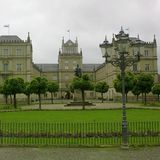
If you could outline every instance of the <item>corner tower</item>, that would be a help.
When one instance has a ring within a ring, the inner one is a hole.
[[[72,80],[74,77],[74,72],[77,65],[79,65],[81,69],[82,67],[82,50],[79,51],[78,46],[78,42],[77,37],[74,43],[70,38],[68,41],[64,42],[64,37],[62,40],[62,46],[60,50],[59,51],[58,61],[59,67],[59,84],[61,93],[61,97],[67,98],[66,97],[66,95],[69,89],[69,85]]]
[[[0,82],[2,82],[9,78],[11,78],[20,77],[24,79],[24,81],[28,81],[29,82],[32,78],[32,73],[33,75],[32,68],[32,63],[33,65],[32,58],[32,43],[28,32],[28,36],[26,40],[24,40],[20,39],[17,35],[0,35]]]

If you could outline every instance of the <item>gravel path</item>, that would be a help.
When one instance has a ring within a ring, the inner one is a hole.
[[[92,106],[86,106],[86,109],[119,109],[117,108],[121,109],[122,108],[122,104],[120,103],[93,103],[96,105]],[[75,109],[82,109],[82,106],[69,106],[67,107],[63,105],[65,104],[42,104],[42,109],[54,110],[55,108],[55,110],[57,109],[60,110],[58,109],[62,110]],[[125,107],[130,108],[144,108],[148,109],[146,108],[151,109],[160,109],[160,107],[144,106],[140,106],[139,104],[129,103],[125,105],[127,106]],[[36,105],[24,106],[22,108],[23,110],[34,109],[38,109],[39,107],[37,103]]]
[[[0,160],[160,160],[160,147],[145,147],[143,148],[139,148],[135,149],[131,148],[128,150],[122,150],[119,148],[0,148]]]

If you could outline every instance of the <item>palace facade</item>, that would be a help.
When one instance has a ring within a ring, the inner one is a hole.
[[[119,72],[118,68],[114,67],[110,64],[102,63],[104,64],[83,64],[83,55],[82,50],[79,50],[78,44],[78,40],[73,41],[69,39],[66,43],[62,38],[62,45],[59,51],[58,60],[58,64],[37,64],[33,63],[33,57],[32,42],[28,33],[26,40],[21,40],[18,36],[14,35],[10,35],[0,36],[0,82],[3,83],[7,78],[20,77],[29,82],[34,78],[39,76],[47,78],[50,81],[54,81],[58,83],[60,88],[59,92],[56,96],[56,98],[70,98],[74,95],[68,95],[69,89],[69,85],[73,78],[75,74],[75,70],[77,65],[81,68],[82,72],[88,74],[90,78],[94,83],[104,81],[108,83],[110,87],[108,92],[105,95],[105,99],[112,100],[119,95],[118,94],[113,87],[113,81],[116,77]],[[114,53],[114,48],[115,48],[114,44],[118,37],[123,36],[128,36],[132,47],[129,52],[132,56],[137,49],[137,42],[141,42],[140,49],[141,59],[139,62],[128,68],[131,72],[138,73],[143,72],[148,73],[152,73],[155,78],[155,82],[158,81],[157,52],[157,45],[155,35],[151,42],[146,42],[142,40],[138,37],[131,37],[127,34],[121,29],[121,31],[117,35],[113,35],[111,46],[110,50],[111,54]],[[86,93],[86,97],[91,98],[99,98],[100,96],[99,94],[94,92],[95,91],[91,91]],[[107,40],[105,38],[104,44]]]

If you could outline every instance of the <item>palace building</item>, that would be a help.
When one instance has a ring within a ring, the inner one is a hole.
[[[85,73],[89,75],[91,80],[95,83],[101,81],[105,81],[110,85],[109,91],[105,94],[105,98],[109,100],[113,99],[118,95],[113,87],[113,81],[116,77],[119,72],[118,68],[114,67],[110,64],[102,63],[104,64],[83,64],[83,54],[81,49],[79,49],[78,40],[73,41],[69,39],[66,43],[62,38],[62,45],[59,51],[58,60],[58,64],[36,64],[33,62],[32,55],[34,54],[32,50],[32,42],[28,33],[26,40],[21,40],[18,36],[14,35],[10,35],[0,36],[0,81],[1,83],[8,78],[19,77],[23,78],[26,81],[30,82],[34,78],[39,76],[47,78],[50,81],[54,81],[58,83],[60,88],[59,92],[56,98],[71,98],[73,93],[69,93],[72,95],[68,95],[69,89],[69,85],[73,78],[75,74],[75,70],[78,64],[81,69],[83,74]],[[154,74],[155,78],[155,82],[158,81],[157,56],[157,47],[155,35],[151,42],[146,42],[142,40],[138,37],[131,37],[127,34],[121,29],[121,31],[117,35],[113,35],[110,51],[111,53],[114,52],[114,44],[118,37],[123,36],[128,36],[129,40],[132,45],[132,49],[130,50],[130,54],[134,54],[134,51],[137,50],[136,45],[137,41],[141,43],[140,48],[141,60],[136,64],[135,64],[127,69],[135,73],[145,72]],[[85,94],[87,98],[98,98],[101,96],[93,91],[89,91]],[[104,44],[107,40],[105,38]]]

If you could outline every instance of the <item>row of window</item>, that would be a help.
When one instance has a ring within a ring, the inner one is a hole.
[[[5,48],[1,50],[1,55],[10,55],[11,51],[7,48]],[[22,49],[18,48],[16,50],[16,55],[22,55],[23,52]]]
[[[150,56],[149,51],[150,50],[144,50],[144,52],[143,56],[145,57],[149,57]],[[135,55],[135,52],[133,50],[133,55]]]
[[[71,63],[69,61],[65,61],[65,64]],[[73,64],[77,64],[77,61],[73,61]]]
[[[144,71],[150,71],[150,64],[145,64],[144,67]],[[133,71],[138,71],[138,66],[139,65],[135,64],[133,66]]]
[[[9,70],[9,64],[8,63],[4,63],[3,66],[3,70],[4,72],[8,72]],[[22,64],[16,64],[16,71],[20,71],[18,72],[22,71]]]

